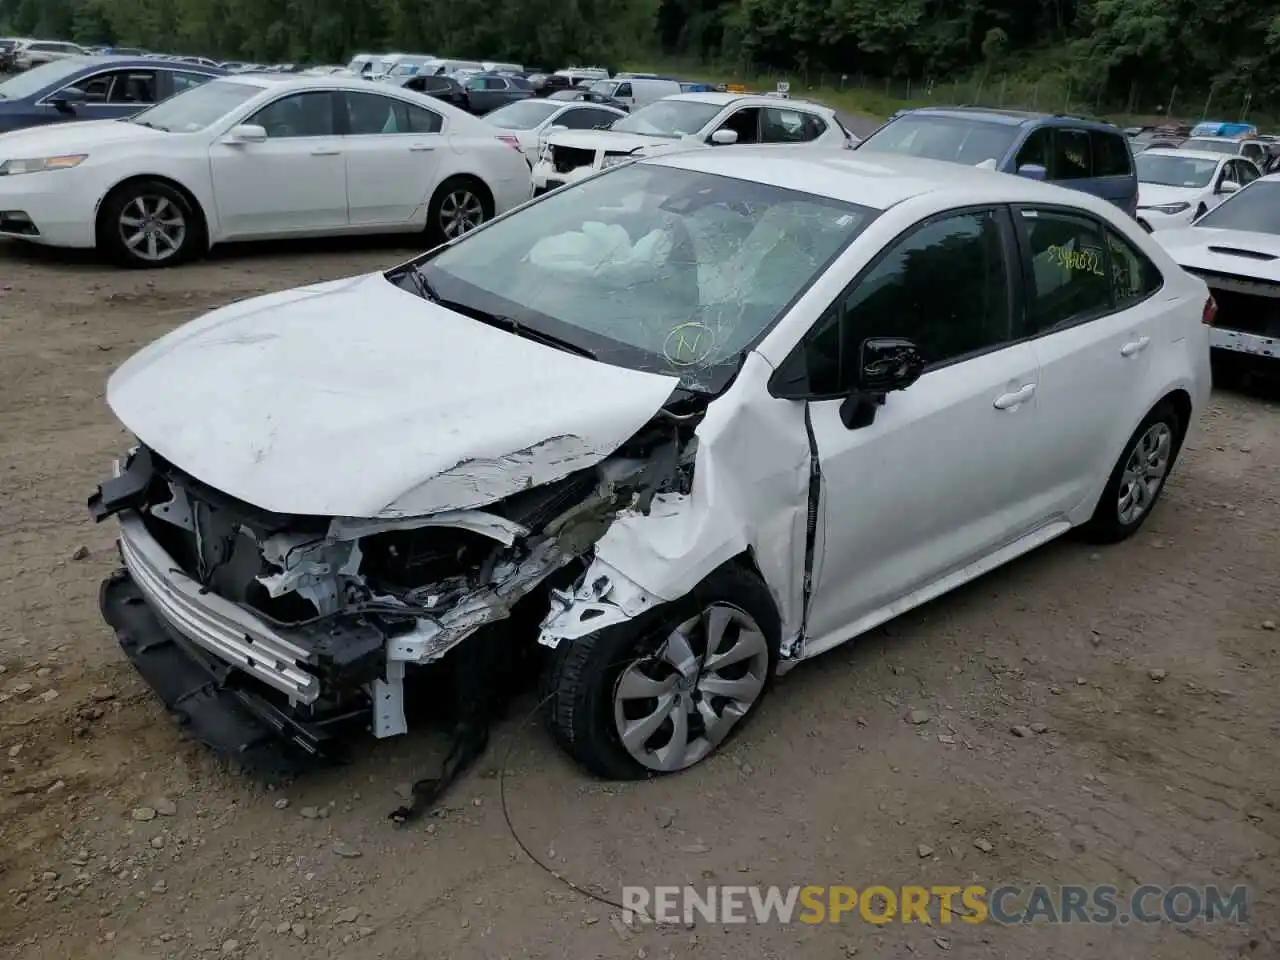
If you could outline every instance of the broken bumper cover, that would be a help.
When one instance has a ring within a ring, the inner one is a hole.
[[[1209,335],[1212,348],[1261,357],[1280,358],[1280,340],[1274,337],[1224,328],[1212,328]]]
[[[185,735],[240,763],[245,768],[270,778],[285,778],[345,759],[331,735],[333,724],[307,725],[240,683],[231,668],[201,650],[163,622],[129,569],[120,569],[102,582],[99,601],[102,615],[116,633],[122,648],[137,670],[179,721]]]
[[[200,584],[183,573],[176,562],[152,536],[137,513],[128,510],[120,515],[120,551],[124,564],[145,599],[168,626],[194,644],[301,703],[312,704],[320,696],[320,679],[302,668],[300,664],[316,664],[316,654],[274,630],[238,606],[204,589]]]

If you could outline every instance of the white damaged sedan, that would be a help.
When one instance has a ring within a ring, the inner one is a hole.
[[[697,151],[627,164],[554,192],[389,272],[330,282],[229,305],[177,329],[128,360],[109,380],[107,402],[139,442],[88,502],[94,518],[118,517],[123,566],[102,585],[101,607],[127,654],[192,735],[241,759],[328,756],[347,721],[386,737],[406,732],[415,685],[452,665],[478,698],[498,682],[477,671],[543,658],[547,721],[563,749],[592,772],[617,779],[684,770],[709,755],[757,708],[773,676],[1079,526],[1100,542],[1125,539],[1146,521],[1209,391],[1206,287],[1174,263],[1130,217],[1084,193],[923,159],[762,148],[758,151]]]

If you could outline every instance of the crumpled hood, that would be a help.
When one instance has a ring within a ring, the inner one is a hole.
[[[1139,208],[1146,207],[1179,203],[1192,203],[1203,192],[1204,188],[1189,188],[1150,183],[1139,183]]]
[[[29,127],[0,134],[0,161],[18,158],[34,158],[89,151],[94,147],[118,142],[151,140],[172,135],[126,121],[112,120],[92,121],[70,121]]]
[[[1256,232],[1218,229],[1194,226],[1183,229],[1158,231],[1152,235],[1181,267],[1280,282],[1280,236]]]
[[[227,494],[271,512],[392,519],[481,506],[598,463],[620,446],[661,408],[679,379],[626,369],[576,356],[470,319],[402,290],[378,273],[255,298],[214,311],[164,336],[125,362],[107,382],[107,404],[138,439],[187,473]]]

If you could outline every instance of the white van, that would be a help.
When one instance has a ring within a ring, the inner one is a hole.
[[[482,63],[475,61],[448,59],[434,59],[424,65],[420,72],[425,74],[434,75],[448,74],[458,71],[484,72],[485,68]]]
[[[628,110],[634,110],[666,97],[682,93],[680,82],[655,78],[616,78],[591,81],[586,87],[590,92],[612,98],[626,105]]]
[[[591,81],[609,78],[610,74],[606,69],[598,67],[582,67],[573,66],[555,71],[556,75],[568,77],[572,85],[576,85],[584,81]]]
[[[523,73],[524,69],[523,65],[515,63],[486,61],[481,64],[484,71],[492,73]]]
[[[393,54],[382,59],[380,68],[375,70],[375,74],[384,77],[398,78],[412,76],[424,71],[427,66],[435,62],[435,58],[430,55]]]

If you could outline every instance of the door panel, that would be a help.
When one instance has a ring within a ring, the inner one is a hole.
[[[1037,396],[1042,437],[1026,459],[1025,467],[1040,515],[1059,520],[1081,505],[1108,474],[1148,395],[1152,353],[1159,345],[1160,297],[1147,295],[1159,284],[1158,270],[1124,241],[1090,218],[1042,209],[1016,213],[1029,257],[1028,320],[1038,337],[1030,342],[1040,368]]]
[[[1026,522],[1023,456],[1036,435],[1036,356],[1026,344],[1013,344],[1012,227],[1004,210],[974,209],[934,217],[900,239],[856,280],[801,344],[809,396],[811,421],[822,474],[823,544],[809,616],[809,635],[816,637],[840,631],[879,608],[1007,544]],[[930,366],[915,384],[886,396],[870,425],[848,429],[841,420],[839,408],[857,381],[862,343],[873,336],[911,339]]]
[[[349,215],[351,226],[398,225],[425,218],[425,210],[438,176],[440,153],[445,148],[440,115],[401,100],[372,93],[347,92],[342,96],[346,107],[347,134],[342,138],[347,174]]]
[[[825,534],[824,549],[809,616],[809,635],[816,638],[838,630],[1012,541],[1025,514],[1021,464],[1036,431],[1037,399],[1033,391],[1021,405],[998,410],[996,401],[1037,384],[1037,360],[1028,345],[1020,344],[927,373],[907,390],[889,395],[870,427],[849,431],[839,417],[840,400],[811,403],[812,424],[822,470]]]
[[[220,239],[244,239],[259,236],[322,232],[345,228],[348,222],[346,169],[341,138],[334,133],[334,95],[328,92],[309,92],[282,97],[244,121],[262,126],[269,132],[266,143],[231,144],[216,140],[209,151],[216,206],[222,228]]]

